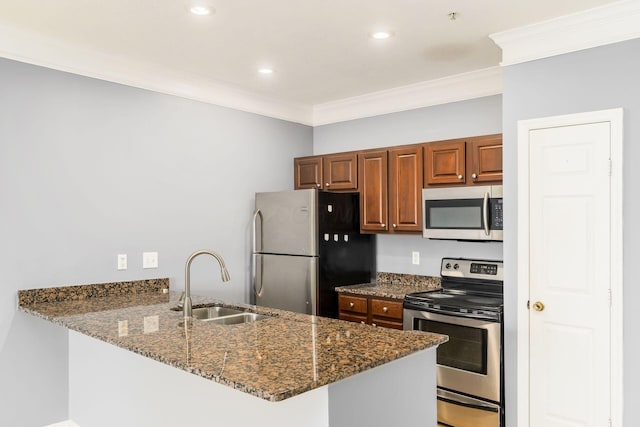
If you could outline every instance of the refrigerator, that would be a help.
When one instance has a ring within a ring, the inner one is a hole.
[[[338,299],[334,287],[375,281],[375,235],[359,233],[359,193],[334,193],[310,189],[276,192],[256,193],[253,223],[251,283],[253,304],[303,313],[338,318]]]

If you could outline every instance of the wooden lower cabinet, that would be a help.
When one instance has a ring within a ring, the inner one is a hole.
[[[399,300],[366,296],[344,293],[339,293],[339,319],[349,321],[402,330],[403,328],[403,301]]]

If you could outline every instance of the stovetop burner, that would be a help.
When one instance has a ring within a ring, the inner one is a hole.
[[[503,306],[502,279],[502,261],[484,261],[444,258],[442,262],[442,289],[437,291],[413,293],[405,296],[404,307],[408,309],[450,314],[465,317],[481,318],[498,321],[502,318]]]

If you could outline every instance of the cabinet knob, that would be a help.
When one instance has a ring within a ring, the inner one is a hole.
[[[475,173],[473,173],[472,176],[473,179],[477,179],[477,174]]]
[[[397,228],[397,226],[395,223],[393,224],[392,225],[393,228]]]
[[[382,228],[385,228],[386,226],[383,222],[381,225]]]
[[[355,304],[352,302],[350,302],[349,305],[350,308],[353,308]]]
[[[364,324],[365,324],[365,321],[362,321],[359,323]]]
[[[388,307],[384,306],[386,307],[383,307],[382,311],[385,313],[389,312],[388,311]]]
[[[331,185],[329,183],[325,183],[325,187],[329,187]]]
[[[379,326],[374,323],[372,323],[371,326]]]
[[[459,175],[457,176],[458,180],[462,180],[463,179],[463,175]]]
[[[320,188],[321,186],[320,182],[319,184],[318,182],[316,185],[317,188]]]

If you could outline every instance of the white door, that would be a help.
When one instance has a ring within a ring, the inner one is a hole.
[[[569,126],[532,129],[529,134],[529,426],[534,427],[605,426],[610,424],[610,268],[610,145],[611,125],[608,121]]]

